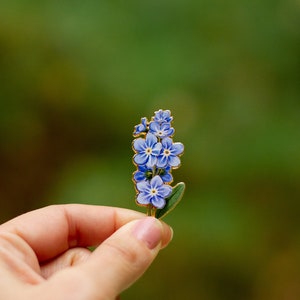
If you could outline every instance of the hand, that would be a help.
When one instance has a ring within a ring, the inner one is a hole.
[[[10,300],[45,299],[65,300],[90,300],[114,299],[125,289],[131,285],[142,275],[152,262],[160,249],[166,246],[172,238],[172,231],[169,226],[152,217],[147,217],[137,212],[125,209],[117,208],[74,204],[51,206],[27,213],[0,225],[0,299]],[[86,247],[99,245],[92,253]]]

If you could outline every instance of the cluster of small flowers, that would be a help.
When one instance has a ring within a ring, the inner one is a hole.
[[[136,138],[133,142],[133,149],[135,153],[133,160],[137,168],[133,175],[133,179],[136,185],[137,195],[136,199],[137,203],[143,206],[147,206],[151,209],[161,209],[165,206],[167,197],[171,195],[173,189],[170,185],[173,180],[172,174],[172,170],[180,166],[180,156],[183,152],[184,148],[183,144],[178,142],[174,143],[172,137],[174,133],[174,128],[170,125],[173,119],[170,110],[160,110],[156,111],[150,122],[145,117],[141,119],[141,123],[135,126],[133,134]]]

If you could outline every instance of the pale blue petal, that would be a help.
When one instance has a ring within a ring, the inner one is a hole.
[[[139,195],[138,193],[137,200],[137,201],[139,204],[146,205],[150,204],[150,200],[148,196],[146,196],[148,195],[144,193],[140,193]]]
[[[139,152],[144,150],[146,148],[145,143],[145,139],[141,138],[137,138],[139,139],[135,139],[133,143],[133,148],[137,151]]]
[[[160,130],[160,125],[156,122],[152,121],[149,126],[149,128],[151,131],[152,132],[156,132]]]
[[[157,167],[161,168],[165,168],[166,167],[168,162],[168,157],[170,156],[166,156],[166,155],[162,153],[158,158],[159,162],[160,165]]]
[[[163,112],[163,117],[166,122],[170,122],[173,118],[171,116],[171,111],[170,110],[166,110],[164,111]]]
[[[154,134],[150,133],[149,132],[146,136],[146,144],[151,147],[155,144],[157,143],[157,138]]]
[[[153,197],[152,201],[151,202],[156,208],[161,209],[165,206],[166,202],[164,198],[160,197]]]
[[[148,190],[150,186],[148,182],[146,181],[141,181],[136,184],[137,190],[139,190],[141,192],[147,191]]]
[[[133,159],[136,164],[138,165],[142,165],[146,164],[148,160],[148,156],[145,154],[136,154]]]
[[[172,116],[171,118],[171,114],[170,110],[165,110],[165,111],[161,109],[159,111],[155,111],[155,115],[153,119],[158,122],[162,123],[163,122],[171,122],[173,118]]]
[[[160,122],[162,121],[163,117],[163,110],[159,109],[161,110],[155,111],[155,115],[154,120]]]
[[[162,175],[161,176],[162,180],[165,182],[171,182],[173,179],[173,177],[171,173],[166,173]]]
[[[164,168],[167,164],[168,160],[167,162],[167,157],[163,155],[162,155],[157,158],[157,162],[156,164],[158,168]]]
[[[174,128],[170,128],[167,133],[168,136],[172,136],[173,135],[175,131]]]
[[[152,154],[156,156],[158,156],[160,153],[162,148],[162,144],[161,143],[157,143],[152,149]]]
[[[134,129],[135,129],[134,131],[134,135],[138,135],[142,133],[147,131],[147,118],[143,117],[145,118],[141,118],[141,123],[135,126]]]
[[[139,130],[140,126],[141,125],[136,125],[134,128],[134,135],[138,135],[140,132],[140,128]]]
[[[181,143],[179,142],[177,142],[173,144],[172,149],[172,154],[177,155],[182,154],[182,153],[184,150],[184,145]]]
[[[169,156],[169,160],[168,162],[170,166],[174,167],[178,167],[180,165],[180,161],[179,157],[175,156],[171,156],[173,155]]]
[[[157,175],[153,177],[150,182],[151,187],[155,188],[159,187],[163,185],[163,182],[160,176],[158,175]]]
[[[168,197],[172,192],[172,187],[168,185],[164,185],[159,188],[159,192],[160,196],[162,196],[164,198]]]
[[[168,131],[169,130],[171,125],[169,124],[171,123],[165,123],[161,124],[161,130]]]
[[[148,121],[146,117],[142,117],[144,118],[141,118],[141,123],[145,128],[146,130],[147,121]]]
[[[151,155],[148,157],[147,166],[148,167],[152,168],[156,163],[157,161],[157,157],[153,155]]]
[[[162,142],[163,148],[170,149],[172,147],[173,141],[170,137],[167,137],[163,139]]]

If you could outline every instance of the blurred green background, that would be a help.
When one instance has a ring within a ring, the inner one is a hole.
[[[134,190],[130,175],[134,170],[131,160],[133,153],[131,147],[133,128],[143,116],[151,117],[158,108],[171,110],[174,117],[175,140],[185,143],[185,153],[182,159],[182,167],[174,172],[175,182],[185,181],[187,188],[183,201],[165,220],[174,228],[175,236],[170,246],[162,252],[141,280],[122,295],[122,299],[143,299],[268,300],[289,300],[300,299],[300,94],[300,5],[298,0],[261,0],[245,1],[198,0],[123,1],[12,0],[0,2],[0,217],[2,222],[23,212],[49,204],[74,202],[118,206],[140,210],[134,203]]]

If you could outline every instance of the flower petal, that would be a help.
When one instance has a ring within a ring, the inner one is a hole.
[[[170,128],[167,133],[167,136],[172,136],[174,134],[175,130],[174,128]]]
[[[172,192],[172,187],[168,185],[165,184],[159,188],[159,195],[163,197],[164,198],[168,197]]]
[[[137,183],[136,186],[137,190],[141,192],[147,191],[150,187],[149,183],[146,181],[141,181]]]
[[[134,132],[133,133],[134,135],[138,135],[140,132],[140,128],[139,130],[140,126],[141,125],[136,125],[134,128]]]
[[[157,161],[157,157],[153,155],[151,155],[148,157],[147,166],[147,167],[151,168],[155,165]]]
[[[168,160],[166,156],[162,155],[157,158],[157,162],[156,164],[158,168],[163,168],[167,166]]]
[[[158,123],[154,121],[152,121],[151,123],[150,121],[149,128],[151,132],[156,132],[160,130],[160,126],[159,123]]]
[[[145,128],[146,130],[146,126],[148,121],[146,117],[142,117],[141,119],[141,123]]]
[[[152,118],[156,121],[160,123],[165,122],[171,122],[173,118],[171,115],[171,114],[170,110],[165,110],[159,109],[161,110],[155,111],[155,116]]]
[[[143,193],[139,193],[136,199],[137,199],[137,202],[142,205],[146,205],[150,204],[150,200],[147,194]]]
[[[146,145],[151,147],[152,148],[154,144],[158,143],[157,142],[157,138],[154,134],[150,133],[149,132],[146,136]]]
[[[133,176],[134,180],[138,182],[139,181],[141,181],[146,180],[145,173],[140,171],[135,171],[137,172],[134,172]]]
[[[153,197],[152,201],[151,202],[156,208],[160,209],[164,207],[166,203],[165,199],[161,197]]]
[[[144,172],[148,171],[150,169],[145,166],[147,165],[139,165],[138,167],[139,171]]]
[[[148,160],[148,156],[145,154],[136,154],[133,159],[136,164],[138,165],[142,165],[146,164]]]
[[[161,177],[164,183],[165,182],[166,184],[166,182],[170,183],[168,182],[172,182],[173,178],[172,174],[170,173],[164,173],[166,174],[162,174]]]
[[[174,155],[170,156],[169,155],[169,159],[168,162],[170,166],[174,167],[178,167],[180,164],[180,158],[176,156],[172,156]]]
[[[173,142],[172,149],[172,154],[177,155],[182,154],[184,150],[184,145],[182,143],[178,142],[174,143]]]
[[[170,137],[165,137],[167,138],[162,139],[162,144],[163,148],[170,149],[172,147],[173,141]]]
[[[163,182],[160,176],[158,175],[157,175],[153,177],[150,182],[150,186],[153,188],[155,188],[159,187],[163,185]]]
[[[144,150],[146,148],[145,143],[145,139],[141,138],[137,138],[139,139],[135,139],[133,142],[133,147],[135,150],[139,152]]]
[[[160,153],[162,148],[162,144],[161,143],[157,143],[152,149],[152,154],[156,156],[158,156]]]

